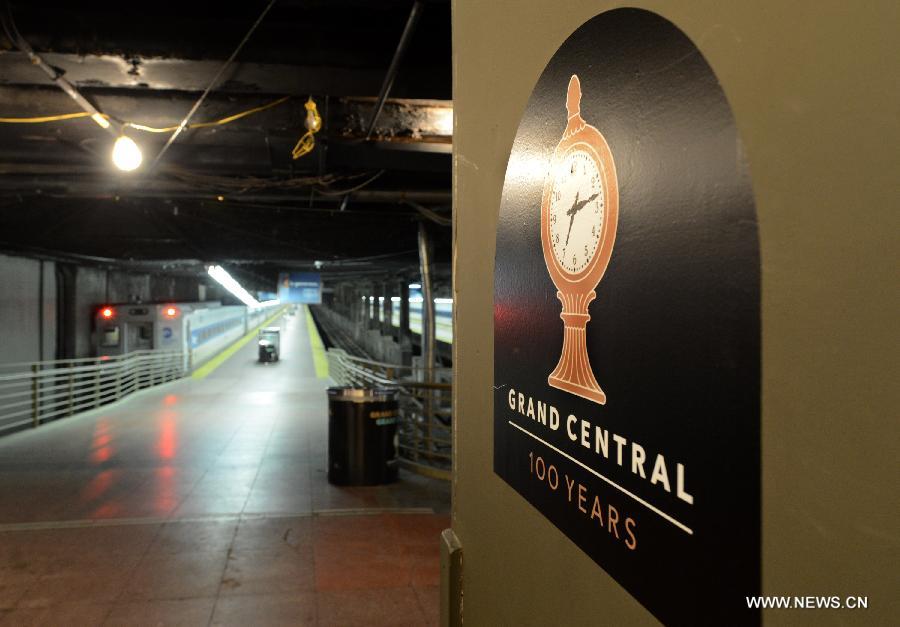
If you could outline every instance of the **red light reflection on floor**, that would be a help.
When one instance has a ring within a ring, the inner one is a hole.
[[[160,458],[167,460],[173,459],[177,453],[177,426],[174,413],[166,411],[161,417],[160,428],[157,444],[157,451]]]
[[[159,430],[156,445],[156,451],[160,460],[167,462],[155,471],[155,481],[152,502],[154,510],[160,515],[170,513],[177,505],[179,501],[176,486],[177,469],[168,463],[177,456],[178,445],[177,414],[170,410],[162,410],[158,426]],[[166,405],[173,405],[177,400],[176,395],[168,395],[163,399]]]
[[[115,472],[111,470],[105,470],[94,476],[91,480],[82,490],[80,496],[81,500],[85,502],[90,502],[96,500],[109,490],[113,483],[115,476]]]
[[[179,504],[179,497],[176,490],[176,484],[177,468],[170,466],[165,466],[155,470],[156,480],[152,497],[152,504],[157,515],[165,515],[171,512]]]
[[[178,396],[174,394],[168,394],[164,397],[163,401],[166,406],[171,406],[177,403],[178,399]]]
[[[103,519],[120,517],[124,511],[121,503],[113,501],[114,502],[108,502],[102,505],[92,512],[90,518],[99,518]]]
[[[105,420],[100,420],[95,424],[91,445],[91,451],[90,460],[96,464],[101,464],[108,461],[112,457],[113,451],[111,435],[109,433],[109,423]]]

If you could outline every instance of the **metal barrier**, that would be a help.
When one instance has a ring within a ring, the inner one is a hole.
[[[338,384],[362,387],[389,387],[399,390],[400,417],[398,427],[400,462],[407,469],[429,476],[446,480],[451,479],[452,438],[452,368],[432,368],[434,383],[424,382],[424,368],[378,362],[349,355],[344,350],[332,348],[328,350],[329,374]]]
[[[48,361],[0,366],[0,433],[28,426],[37,427],[44,423],[116,401],[136,391],[180,378],[186,372],[182,353],[178,351],[147,351],[134,352],[121,356]]]

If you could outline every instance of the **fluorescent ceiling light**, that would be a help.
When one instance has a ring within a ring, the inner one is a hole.
[[[407,286],[411,289],[421,289],[421,285],[418,283],[412,283]]]
[[[223,268],[218,266],[209,266],[207,270],[208,274],[239,300],[248,306],[253,307],[259,307],[260,303],[251,295]]]
[[[453,299],[451,298],[435,298],[434,301],[437,304],[451,304],[453,303]]]

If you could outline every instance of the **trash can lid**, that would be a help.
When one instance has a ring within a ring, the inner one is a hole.
[[[388,388],[362,388],[350,386],[335,386],[328,388],[328,395],[330,399],[351,402],[379,402],[396,400],[399,393],[398,389]]]

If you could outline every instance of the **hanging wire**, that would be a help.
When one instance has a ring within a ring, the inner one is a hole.
[[[276,0],[270,0],[270,1],[238,45],[207,86],[186,116],[176,128],[156,157],[148,169],[148,173],[155,169],[163,156],[175,140],[188,124],[191,118],[199,108],[206,98],[209,93],[236,57],[275,3]]]
[[[77,112],[73,113],[34,117],[0,117],[0,123],[17,124],[33,124],[44,123],[91,117],[92,114],[88,112]],[[104,119],[109,116],[103,115]]]
[[[317,193],[326,196],[339,196],[348,194],[360,190],[368,185],[384,174],[386,170],[380,170],[365,181],[348,189],[337,190],[323,189],[318,189]]]
[[[291,96],[285,96],[266,104],[246,110],[217,120],[206,122],[200,122],[187,125],[187,129],[205,128],[228,124],[240,119],[263,111],[277,106],[289,100]],[[147,132],[156,133],[170,132],[178,128],[178,125],[174,126],[158,128],[129,122],[125,124],[128,127]]]
[[[277,106],[290,100],[291,96],[285,96],[266,104],[242,111],[237,113],[214,121],[193,123],[187,126],[188,129],[203,128],[224,125]],[[89,112],[77,112],[64,114],[33,117],[0,117],[0,123],[21,124],[32,124],[45,123],[91,117]],[[178,128],[178,126],[160,127],[155,127],[128,122],[123,125],[143,132],[159,133],[170,132]],[[110,119],[110,115],[102,114],[103,118]]]

